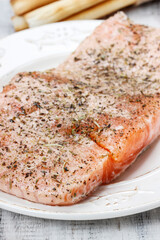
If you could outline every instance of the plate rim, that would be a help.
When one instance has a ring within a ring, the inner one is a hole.
[[[160,206],[160,198],[156,201],[149,202],[143,205],[144,206],[141,205],[137,207],[133,207],[128,210],[129,209],[124,209],[117,211],[111,210],[113,211],[109,211],[90,213],[70,213],[56,212],[51,212],[44,210],[40,210],[32,208],[22,206],[18,206],[16,203],[10,204],[0,199],[0,208],[13,212],[30,216],[35,217],[48,219],[63,220],[94,220],[107,219],[120,217],[127,216],[150,210]],[[74,25],[82,23],[90,22],[95,23],[100,23],[104,20],[76,20],[78,21],[73,21],[63,22],[53,23],[31,29],[27,29],[20,32],[14,33],[4,38],[0,39],[0,47],[1,49],[1,44],[4,42],[12,39],[12,37],[18,37],[19,35],[28,34],[38,30],[58,26],[68,25],[73,24]],[[18,66],[18,68],[22,67],[22,69],[24,65],[28,65],[28,61],[27,63]],[[35,61],[35,58],[30,61]],[[24,199],[22,200],[25,201],[30,202]],[[10,74],[10,71],[7,73],[6,74]],[[126,182],[133,181],[131,180],[130,180]],[[0,78],[4,76],[0,76],[0,77]],[[116,184],[118,183],[114,183],[112,184]],[[138,177],[139,178],[142,176]]]

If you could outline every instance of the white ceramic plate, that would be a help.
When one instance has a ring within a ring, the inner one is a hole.
[[[47,206],[30,202],[10,195],[2,192],[0,192],[0,207],[14,212],[28,215],[38,217],[54,219],[71,220],[86,220],[111,218],[128,215],[148,210],[160,206],[160,142],[159,138],[146,152],[142,154],[134,164],[118,179],[113,184],[102,186],[90,197],[84,201],[73,206],[63,207],[59,207]],[[56,66],[66,58],[78,45],[86,36],[90,34],[95,27],[101,22],[99,21],[76,21],[72,22],[68,22],[52,24],[14,34],[0,41],[0,87],[8,83],[11,77],[16,73],[20,71],[27,71],[48,69]]]

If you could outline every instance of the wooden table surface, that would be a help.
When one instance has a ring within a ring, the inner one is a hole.
[[[144,240],[160,240],[160,208],[154,210],[132,216],[114,219],[107,220],[91,221],[63,221],[47,220],[29,217],[13,213],[0,209],[0,240],[53,240],[51,239],[58,240],[80,240],[89,239],[94,240],[98,239],[101,240],[105,239],[120,240],[133,240],[137,239]],[[150,17],[150,21],[155,23],[160,26],[160,1],[154,1],[151,3],[145,4],[142,6],[133,9],[129,8],[125,10],[130,17],[135,16],[140,21]],[[4,37],[14,32],[10,19],[12,12],[9,4],[9,0],[0,0],[0,38]]]

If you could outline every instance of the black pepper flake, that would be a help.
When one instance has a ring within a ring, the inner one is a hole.
[[[10,151],[9,147],[5,147],[6,151],[6,152],[10,152]]]
[[[74,57],[74,61],[76,62],[81,60],[82,59],[78,57]]]
[[[28,173],[26,173],[25,178],[28,178],[30,174]]]
[[[74,104],[71,104],[70,107],[71,109],[75,109],[76,108]]]
[[[41,171],[43,174],[43,178],[45,176],[47,172],[43,170]]]
[[[69,171],[67,167],[64,167],[64,171],[66,172]]]
[[[57,177],[57,175],[53,175],[52,177],[51,175],[51,178],[56,179]]]
[[[103,60],[104,61],[106,57],[104,56],[106,55],[101,55],[101,60]]]
[[[12,119],[8,120],[12,123],[16,122]]]
[[[63,124],[58,124],[57,126],[59,129],[62,125]]]
[[[21,108],[22,113],[25,115],[26,115],[26,112],[23,106]]]
[[[74,89],[79,89],[79,87],[78,86],[74,86]]]
[[[33,105],[40,109],[42,109],[42,107],[41,107],[39,102],[34,102]]]

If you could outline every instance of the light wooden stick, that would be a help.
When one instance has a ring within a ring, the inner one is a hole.
[[[94,19],[102,17],[108,15],[106,14],[111,14],[111,13],[120,9],[126,7],[130,5],[135,4],[135,0],[110,0],[101,3],[93,7],[83,11],[70,17],[64,20],[75,20],[90,19]]]
[[[41,7],[45,5],[53,2],[57,0],[10,0],[10,2],[12,6],[13,10],[16,16],[17,15],[21,15],[37,8]]]

